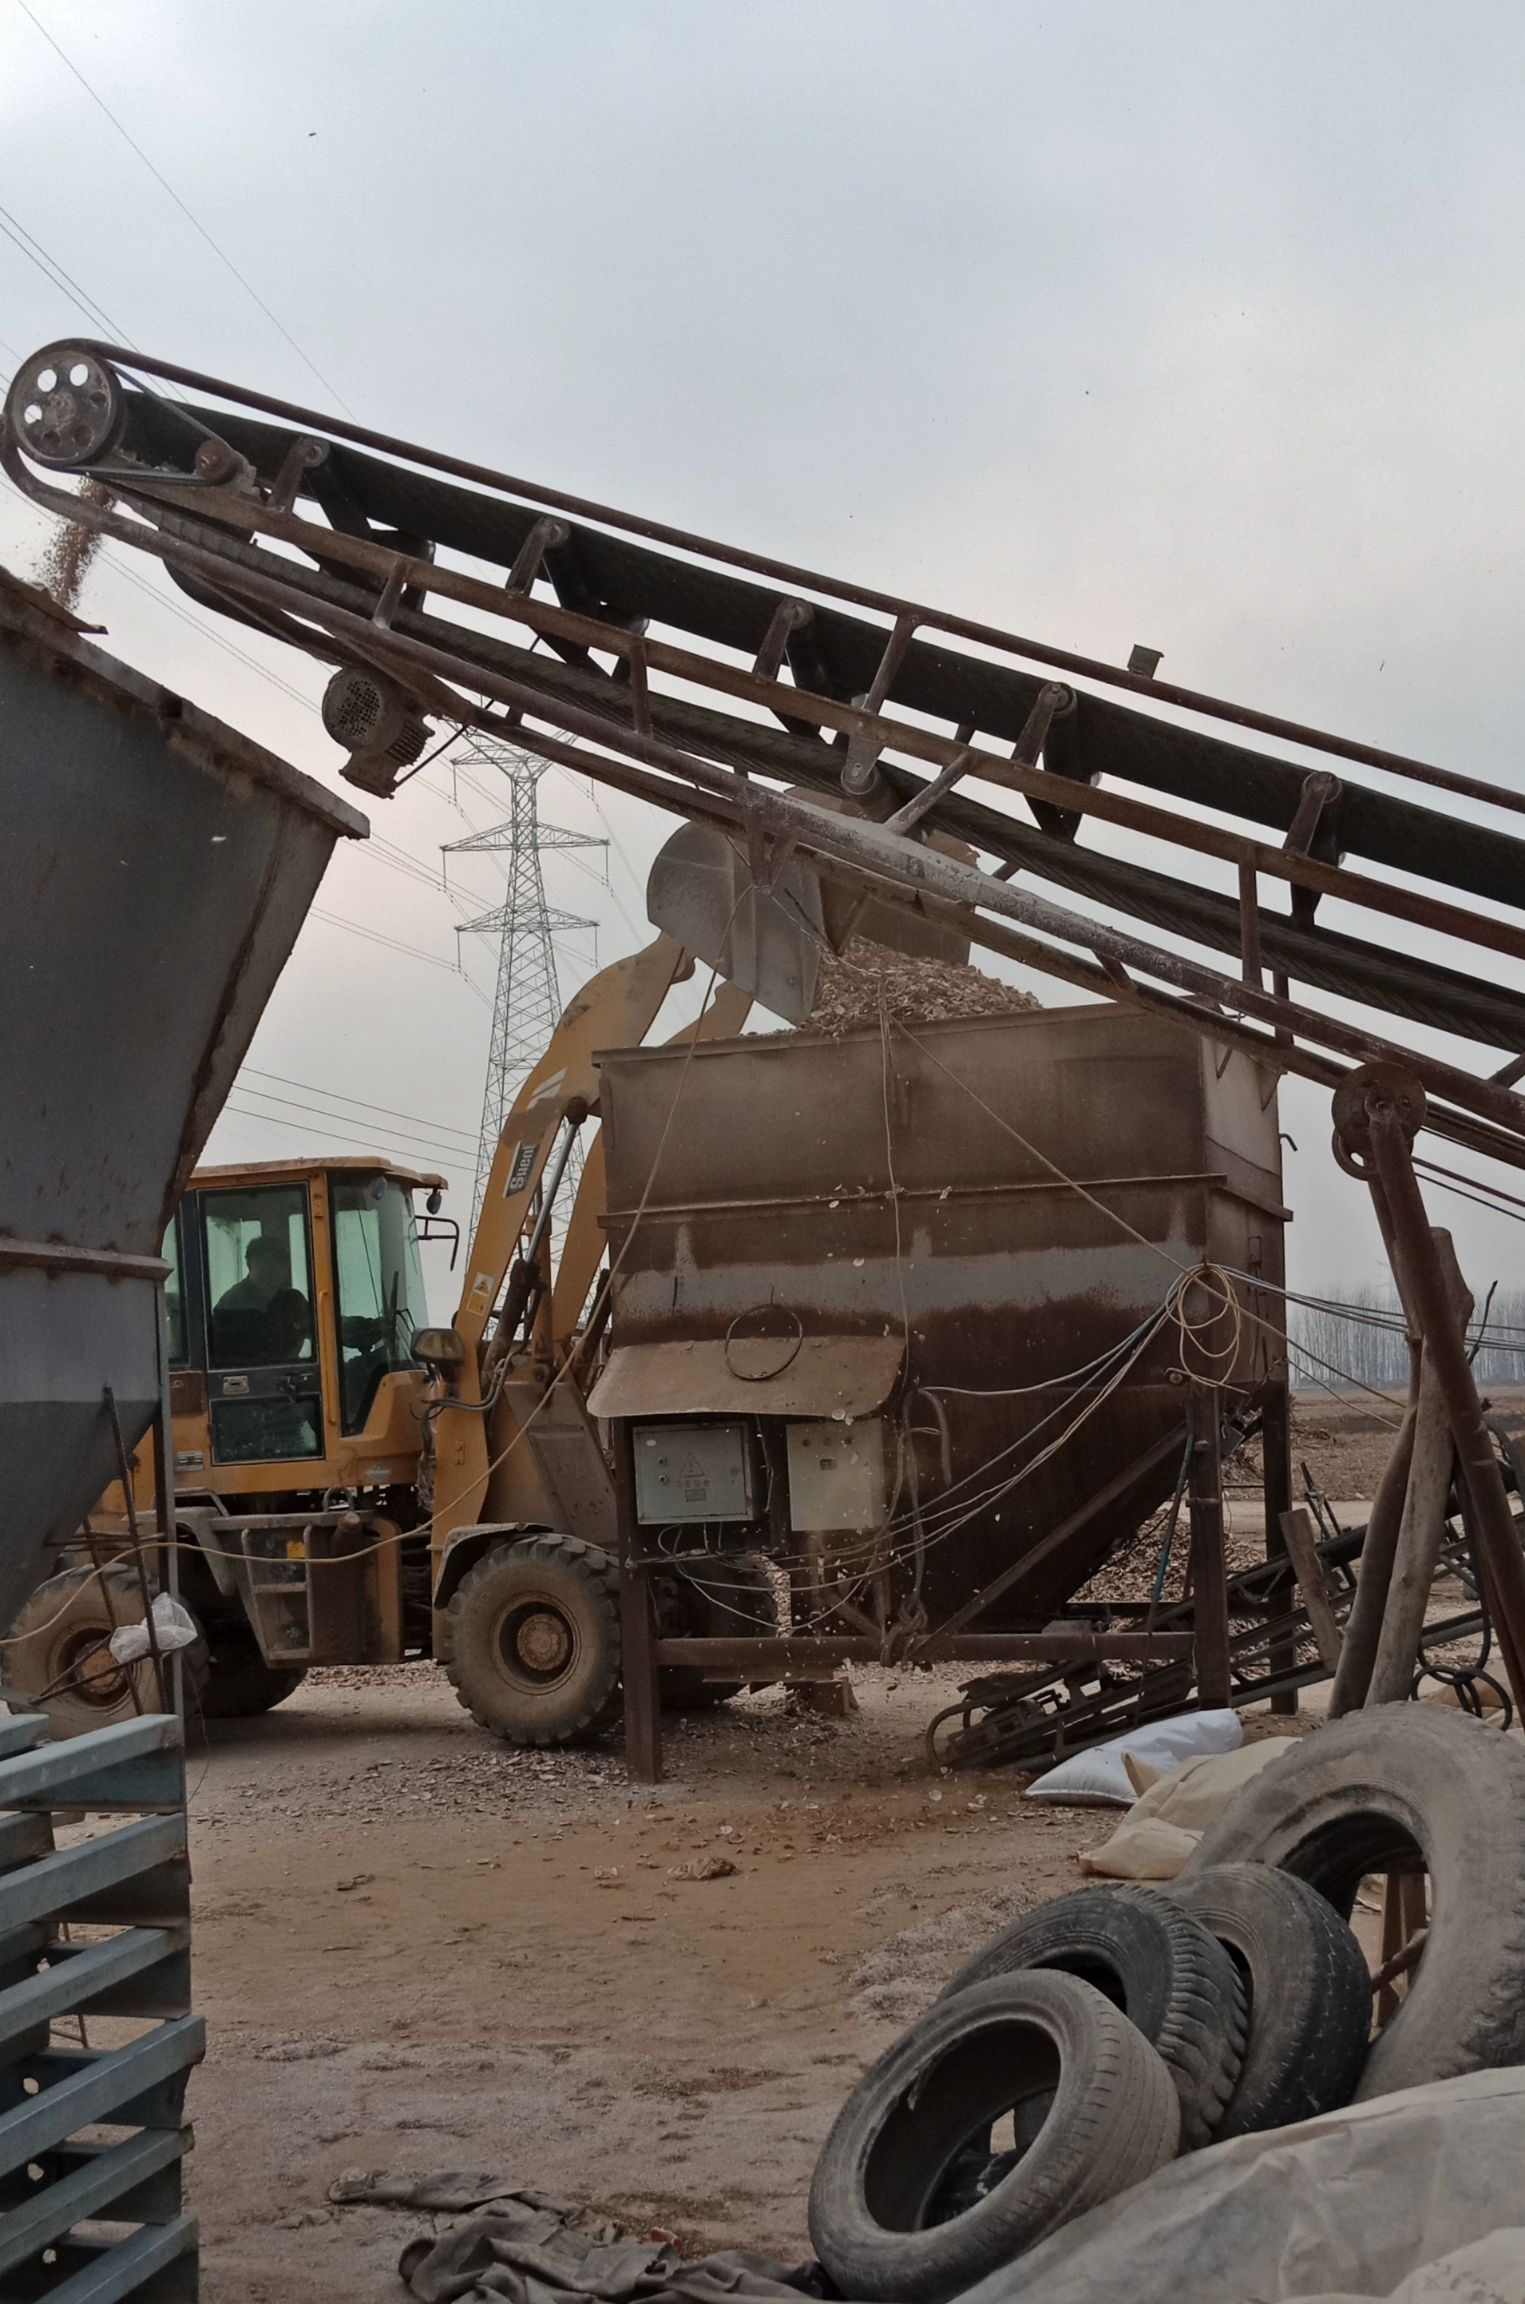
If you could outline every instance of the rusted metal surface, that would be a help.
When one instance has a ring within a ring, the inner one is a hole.
[[[1174,1483],[1186,1394],[1171,1377],[1181,1351],[1174,1328],[1159,1335],[1076,1441],[1028,1480],[979,1500],[1092,1398],[1098,1378],[1066,1379],[1130,1337],[1201,1257],[1281,1281],[1281,1187],[1274,1087],[1257,1065],[1231,1051],[1220,1069],[1193,1034],[1099,1008],[1044,1011],[825,1040],[760,1038],[696,1050],[681,1081],[682,1052],[613,1053],[600,1067],[613,1281],[612,1345],[668,1355],[665,1413],[679,1413],[690,1345],[709,1363],[738,1318],[768,1304],[779,1334],[796,1321],[803,1337],[857,1336],[906,1357],[903,1382],[888,1413],[916,1452],[919,1504],[930,1525],[919,1568],[928,1629],[934,1632],[998,1576],[1009,1579],[978,1633],[1042,1625],[1112,1545]],[[1273,1380],[1283,1351],[1275,1298],[1245,1285],[1250,1318],[1225,1380],[1246,1393]],[[905,1494],[896,1513],[909,1578],[915,1546]],[[965,1525],[939,1532],[960,1497],[972,1505]],[[1055,1550],[1043,1540],[1073,1515],[1072,1536]],[[1091,1509],[1117,1479],[1112,1511]],[[1032,1574],[1010,1573],[1032,1550]]]
[[[90,522],[165,557],[197,597],[340,663],[385,668],[421,711],[513,719],[529,747],[559,757],[538,716],[608,749],[577,754],[584,770],[689,815],[734,808],[750,856],[772,841],[970,910],[993,910],[1051,939],[1055,972],[1072,975],[1078,947],[1095,953],[1108,997],[1131,998],[1139,974],[1189,994],[1179,1008],[1198,1030],[1202,1001],[1271,1028],[1293,1070],[1398,1058],[1421,1072],[1440,1128],[1476,1144],[1481,1124],[1523,1156],[1525,1108],[1506,1088],[1368,1035],[1285,991],[1292,981],[1480,1042],[1492,1050],[1525,1047],[1525,998],[1483,973],[1415,956],[1388,928],[1366,941],[1318,922],[1324,895],[1453,938],[1464,955],[1525,950],[1521,922],[1480,916],[1464,900],[1482,896],[1519,912],[1525,845],[1485,825],[1412,803],[1033,673],[1025,659],[1518,812],[1518,794],[1291,723],[594,505],[202,377],[192,384],[233,406],[189,411],[120,378],[120,420],[95,466],[132,516],[87,506]],[[82,508],[40,475],[72,454],[69,411],[29,397],[36,356],[13,393],[5,468],[36,499],[73,516]],[[1240,979],[1180,964],[1171,952],[1011,895],[1016,870],[1232,958]],[[840,799],[845,787],[902,831],[820,842],[811,813],[789,817],[748,779],[760,773]],[[1096,823],[1156,836],[1182,852],[1173,877],[1083,845],[1079,834]],[[999,860],[996,870],[937,879],[904,829],[936,830]],[[183,380],[192,373],[100,345],[53,349],[57,361]],[[1034,821],[982,805],[965,788],[979,780],[1023,797]],[[1260,903],[1262,879],[1291,884],[1291,914]],[[400,534],[451,552],[451,564],[397,551]],[[1201,857],[1224,866],[1235,892],[1203,885]],[[1270,838],[1210,821],[1211,810],[1265,827]],[[465,571],[462,556],[504,570],[507,584]],[[785,593],[743,579],[740,569],[785,582]],[[319,564],[307,567],[271,545],[295,545]],[[498,635],[517,623],[540,652]],[[1428,890],[1394,885],[1394,870],[1430,882]],[[445,613],[485,609],[489,625]]]
[[[67,1539],[117,1470],[108,1387],[129,1448],[142,1436],[159,1401],[155,1301],[163,1227],[221,1106],[338,835],[364,833],[358,814],[268,754],[92,647],[26,587],[0,574],[0,844],[8,864],[8,897],[0,927],[0,1067],[8,1105],[0,1165],[0,1456],[7,1468],[0,1542],[0,1622],[7,1623],[36,1578],[46,1543]]]
[[[1107,1659],[1133,1663],[1190,1662],[1195,1644],[1191,1633],[1092,1633],[1058,1630],[1044,1633],[928,1635],[917,1646],[917,1660],[931,1663],[945,1660],[1080,1663]],[[660,1638],[655,1645],[656,1666],[696,1666],[719,1672],[771,1678],[813,1665],[879,1661],[880,1645],[869,1638],[812,1636],[797,1638]]]
[[[865,1416],[881,1408],[892,1394],[902,1369],[905,1348],[899,1335],[830,1334],[805,1336],[784,1320],[771,1335],[736,1333],[723,1337],[689,1337],[679,1343],[616,1344],[589,1398],[590,1411],[599,1418],[737,1414],[816,1418]]]
[[[1221,1407],[1217,1387],[1199,1383],[1192,1385],[1189,1412],[1188,1492],[1190,1520],[1190,1556],[1196,1649],[1197,1695],[1203,1706],[1224,1707],[1231,1701],[1230,1632],[1227,1610],[1221,1444]]]

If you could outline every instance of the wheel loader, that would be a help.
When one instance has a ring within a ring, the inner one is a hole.
[[[595,1113],[597,1049],[639,1045],[692,960],[670,933],[599,973],[571,1002],[504,1124],[448,1329],[427,1324],[418,1241],[457,1229],[439,1214],[443,1178],[359,1157],[200,1168],[165,1234],[178,1577],[152,1537],[140,1553],[150,1584],[177,1589],[204,1637],[188,1655],[193,1697],[208,1717],[253,1715],[280,1703],[315,1665],[379,1665],[432,1656],[445,1667],[461,1701],[483,1727],[512,1742],[553,1745],[593,1738],[615,1717],[620,1671],[613,1475],[585,1401],[597,1368],[604,1317],[603,1161],[593,1134],[553,1269],[551,1220],[573,1171],[572,1146]],[[159,1527],[147,1444],[88,1517],[14,1621],[5,1688],[14,1705],[46,1709],[59,1735],[99,1726],[154,1702],[152,1657],[119,1667],[107,1647],[112,1630],[145,1614],[132,1529]],[[674,1636],[776,1625],[772,1588],[757,1561],[725,1562],[723,1601],[696,1562],[663,1578],[659,1611]],[[686,1707],[721,1700],[737,1687],[689,1668],[663,1674],[663,1701]],[[750,996],[722,983],[695,1029],[703,1038],[736,1032]]]

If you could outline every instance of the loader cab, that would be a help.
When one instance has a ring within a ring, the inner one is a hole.
[[[410,1485],[416,1473],[423,1374],[412,1357],[412,1338],[426,1320],[414,1194],[442,1190],[439,1177],[360,1159],[199,1169],[164,1236],[177,1490],[254,1497],[297,1491]]]

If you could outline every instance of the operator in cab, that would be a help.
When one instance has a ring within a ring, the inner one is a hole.
[[[213,1308],[213,1336],[225,1365],[269,1363],[298,1357],[311,1336],[311,1313],[306,1299],[291,1284],[291,1259],[286,1245],[277,1238],[261,1233],[250,1241],[245,1252],[246,1277],[226,1290]]]

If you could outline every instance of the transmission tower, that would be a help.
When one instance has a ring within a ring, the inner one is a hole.
[[[470,759],[503,772],[511,787],[510,819],[445,847],[444,854],[501,851],[508,855],[508,880],[502,905],[460,926],[456,933],[492,935],[498,939],[497,979],[471,1217],[476,1224],[502,1125],[522,1081],[541,1054],[562,1011],[554,939],[558,933],[597,926],[596,922],[550,906],[546,898],[541,857],[548,851],[609,846],[608,841],[543,823],[538,813],[538,786],[548,764],[478,730],[453,757],[462,763]]]

